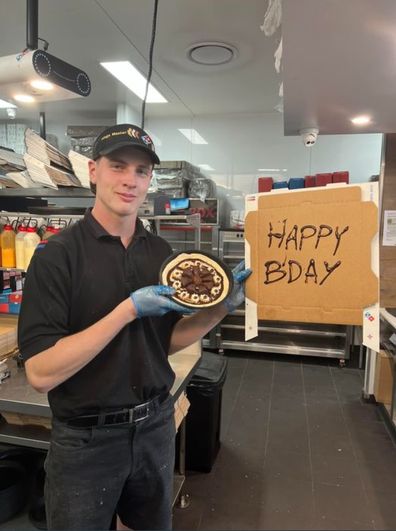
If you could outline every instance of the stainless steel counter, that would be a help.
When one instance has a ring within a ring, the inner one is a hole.
[[[18,368],[15,362],[8,363],[11,373],[11,377],[0,384],[0,412],[10,412],[51,418],[51,412],[46,394],[35,391],[27,381],[24,369]],[[4,422],[0,426],[0,442],[25,446],[47,449],[49,444],[50,431],[44,427],[24,425],[11,425]],[[196,344],[173,355],[169,359],[176,376],[171,392],[176,400],[185,389],[195,370],[200,359],[200,345]]]

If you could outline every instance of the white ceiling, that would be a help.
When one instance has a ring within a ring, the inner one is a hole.
[[[159,0],[157,33],[152,81],[168,100],[169,104],[147,104],[147,118],[188,117],[241,113],[271,113],[279,102],[278,91],[282,76],[284,83],[284,117],[285,135],[295,135],[303,127],[318,126],[321,134],[366,132],[396,132],[396,0],[283,0],[283,76],[275,73],[273,56],[281,36],[281,30],[268,39],[260,29],[269,0]],[[144,73],[148,70],[148,56],[154,0],[39,0],[39,35],[50,42],[49,52],[85,70],[91,78],[93,89],[89,97],[33,108],[19,108],[18,118],[37,118],[39,109],[47,111],[47,120],[72,123],[99,123],[102,118],[114,119],[117,103],[127,103],[140,113],[141,101],[117,81],[99,65],[99,61],[130,60]],[[0,56],[18,53],[26,46],[26,0],[0,0]],[[219,67],[204,67],[190,62],[186,56],[187,48],[198,41],[223,41],[238,48],[238,57],[230,64]],[[359,130],[349,122],[352,116],[364,113],[373,114],[373,124]],[[0,120],[6,118],[5,110],[0,110]]]
[[[317,126],[322,134],[343,133],[396,132],[396,0],[283,0],[283,18],[282,22],[283,44],[284,116],[285,135],[295,135],[301,128]],[[351,117],[363,114],[373,115],[373,122],[370,126],[358,128],[350,122]]]
[[[211,114],[273,112],[278,100],[280,77],[275,73],[273,55],[280,38],[280,32],[268,39],[260,29],[268,2],[264,0],[160,0],[159,4],[156,42],[152,83],[168,98],[169,104],[147,104],[148,117],[184,116],[199,116]],[[119,83],[99,65],[99,61],[130,60],[143,72],[147,71],[153,7],[153,1],[141,0],[39,0],[39,35],[50,42],[49,52],[58,57],[85,70],[91,78],[93,88],[90,97],[56,104],[42,105],[42,109],[54,116],[69,112],[77,112],[82,116],[100,116],[115,112],[117,103],[127,103],[139,110],[142,102]],[[26,0],[0,1],[0,56],[17,53],[25,47],[26,35]],[[233,45],[240,51],[235,61],[221,67],[203,67],[186,60],[186,49],[197,41],[223,41]],[[18,112],[18,117],[37,115],[38,109],[28,111],[26,107]]]

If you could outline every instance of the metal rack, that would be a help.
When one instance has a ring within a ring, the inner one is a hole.
[[[207,251],[217,255],[218,249],[218,237],[219,225],[206,225],[201,223],[200,214],[183,215],[147,216],[141,216],[142,219],[148,220],[154,223],[156,233],[168,241],[172,247],[174,251],[185,251],[193,249]]]
[[[259,321],[258,336],[253,341],[245,342],[244,337],[245,324],[244,319],[245,311],[240,309],[225,317],[216,330],[216,345],[206,343],[206,346],[213,346],[220,349],[232,349],[261,352],[337,358],[342,366],[350,356],[350,348],[352,340],[352,327],[344,325],[335,325],[272,321]],[[240,230],[219,230],[219,257],[232,267],[244,258],[244,232]]]
[[[396,429],[396,309],[381,309],[380,316],[380,338],[381,346],[392,358],[393,374],[392,395],[391,404],[383,404],[383,411],[386,416],[385,418],[389,421],[394,429]]]
[[[198,214],[185,215],[141,216],[141,219],[145,219],[154,224],[155,233],[167,240],[172,247],[174,251],[178,251],[190,249],[201,249],[201,228],[200,215]],[[171,232],[173,238],[166,237],[165,234]],[[187,236],[193,236],[190,238]]]
[[[67,187],[56,189],[38,187],[36,188],[14,188],[16,189],[4,188],[0,189],[0,197],[26,197],[45,198],[49,197],[68,198],[89,198],[91,199],[95,197],[91,190],[84,188]]]

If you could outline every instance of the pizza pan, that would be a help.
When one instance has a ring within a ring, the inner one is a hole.
[[[229,266],[217,257],[210,253],[194,250],[175,252],[167,258],[162,265],[160,271],[160,283],[164,285],[172,285],[170,279],[165,278],[170,272],[176,268],[178,263],[186,263],[186,261],[197,263],[202,260],[202,265],[206,265],[211,272],[221,278],[219,286],[214,285],[213,287],[222,290],[215,300],[193,302],[188,300],[180,298],[186,294],[186,290],[181,286],[171,298],[176,302],[184,307],[200,309],[213,307],[224,301],[231,292],[233,288],[233,275]],[[202,299],[201,295],[198,296]]]

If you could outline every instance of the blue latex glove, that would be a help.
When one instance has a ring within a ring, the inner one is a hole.
[[[159,285],[157,286],[148,286],[137,290],[130,295],[130,297],[136,309],[137,314],[137,318],[149,316],[161,316],[170,311],[174,311],[186,314],[194,313],[194,311],[179,305],[169,298],[169,296],[175,294],[175,289],[168,286]]]
[[[245,269],[245,262],[243,259],[232,271],[234,280],[234,284],[233,289],[230,295],[225,299],[224,304],[229,313],[233,311],[240,306],[245,299],[245,292],[244,285],[245,281],[253,271],[249,268]]]

